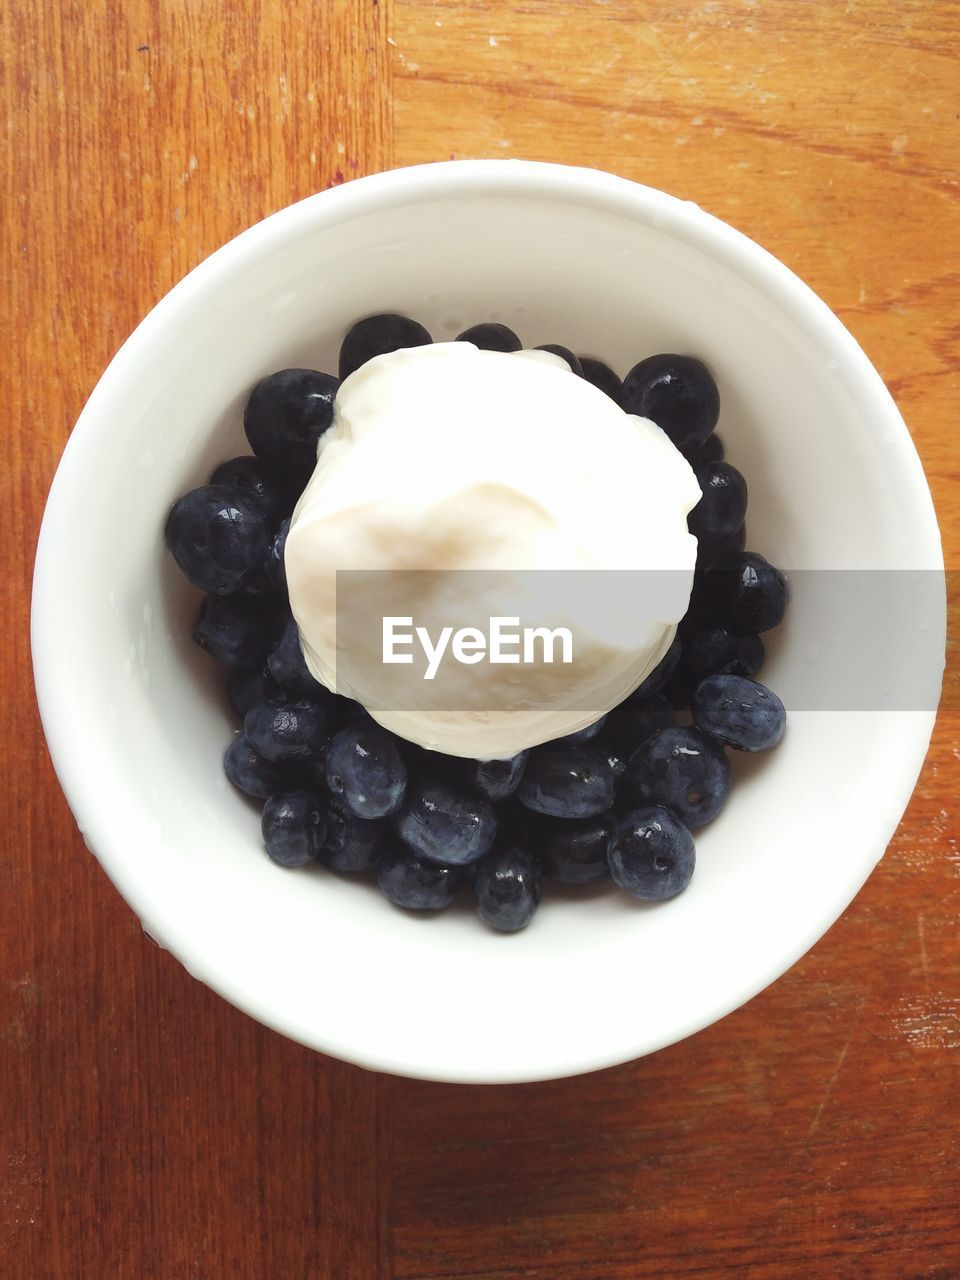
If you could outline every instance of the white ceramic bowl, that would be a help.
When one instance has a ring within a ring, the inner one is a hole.
[[[531,344],[554,341],[605,357],[621,374],[642,355],[669,349],[700,353],[719,375],[722,437],[751,486],[750,545],[784,567],[942,569],[938,531],[926,482],[906,428],[874,369],[841,323],[792,273],[752,242],[691,204],[600,172],[513,161],[443,163],[382,174],[316,195],[261,222],[210,256],[155,307],[114,358],[77,422],[51,489],[36,560],[32,636],[39,704],[56,771],[87,843],[149,931],[197,977],[264,1023],[314,1048],[376,1069],[454,1081],[514,1081],[567,1075],[622,1062],[676,1041],[726,1014],[784,972],[837,919],[881,856],[909,799],[928,744],[934,712],[794,712],[782,747],[741,779],[724,814],[698,837],[698,870],[688,891],[653,910],[612,891],[556,896],[522,935],[495,936],[464,907],[426,920],[394,910],[372,888],[324,872],[283,872],[262,855],[257,811],[223,780],[220,758],[233,730],[213,666],[188,638],[197,600],[164,550],[161,527],[173,498],[205,479],[215,462],[245,450],[240,418],[249,387],[266,372],[293,364],[335,369],[339,340],[352,320],[379,309],[406,311],[443,338],[480,319],[501,318]],[[776,689],[813,660],[821,621],[797,599],[762,675]],[[928,623],[939,637],[943,620],[935,606]]]

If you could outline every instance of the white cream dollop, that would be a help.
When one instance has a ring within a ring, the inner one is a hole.
[[[426,748],[475,759],[502,758],[584,727],[624,699],[661,660],[688,605],[696,552],[685,518],[701,494],[691,467],[656,424],[626,414],[605,394],[572,372],[560,358],[522,359],[453,341],[399,351],[372,359],[344,381],[336,398],[333,424],[320,440],[317,466],[294,512],[284,554],[290,601],[310,671],[324,686],[356,699],[385,727]],[[571,629],[575,642],[573,663],[534,661],[517,665],[444,660],[441,677],[426,683],[420,667],[383,664],[382,616],[410,616],[434,638],[443,626],[487,621],[493,614],[509,614]],[[599,572],[644,571],[640,579]]]

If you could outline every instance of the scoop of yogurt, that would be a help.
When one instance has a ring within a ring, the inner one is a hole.
[[[688,605],[696,553],[685,517],[701,496],[692,468],[655,423],[628,414],[554,355],[527,360],[454,341],[398,351],[372,359],[344,381],[335,399],[333,426],[320,439],[317,465],[293,515],[284,553],[289,596],[308,667],[324,686],[358,700],[384,727],[428,749],[478,759],[502,758],[585,727],[623,700],[660,662]],[[566,662],[562,644],[524,644],[521,635],[503,662],[477,656],[483,624],[496,617],[570,632],[572,653]],[[447,627],[447,648],[428,679],[427,643],[437,648]],[[393,661],[386,661],[388,630],[396,642]],[[466,626],[473,646],[456,641]]]

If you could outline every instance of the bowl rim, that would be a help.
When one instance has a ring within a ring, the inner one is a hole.
[[[889,761],[887,813],[894,817],[877,827],[816,921],[774,956],[766,956],[754,982],[695,1012],[685,1027],[658,1038],[639,1026],[630,1052],[585,1043],[560,1062],[485,1065],[421,1060],[407,1052],[360,1050],[344,1035],[291,1023],[258,1000],[205,950],[205,939],[179,927],[176,914],[163,912],[151,895],[149,881],[129,852],[135,845],[98,800],[98,779],[84,745],[85,728],[66,709],[77,678],[55,637],[64,631],[58,616],[58,584],[67,570],[57,557],[58,545],[68,526],[72,492],[86,453],[95,448],[114,392],[182,305],[200,294],[211,295],[249,259],[267,257],[326,223],[337,223],[395,204],[485,195],[502,195],[572,203],[665,228],[760,287],[791,315],[831,358],[842,357],[843,375],[886,439],[902,480],[899,496],[908,503],[917,568],[944,570],[940,536],[929,487],[910,434],[886,386],[855,339],[826,304],[784,264],[745,235],[687,200],[599,170],[534,161],[497,159],[447,161],[389,170],[319,192],[272,214],[237,235],[198,264],[157,303],[120,347],[94,388],[69,437],[50,489],[36,551],[31,616],[31,643],[35,685],[42,724],[57,776],[86,843],[149,933],[161,940],[190,972],[235,1005],[276,1030],[315,1049],[372,1069],[436,1080],[491,1083],[546,1079],[583,1073],[628,1061],[680,1040],[733,1011],[783,974],[825,933],[848,906],[884,852],[910,798],[927,751],[936,713],[912,713],[898,742],[898,758]]]

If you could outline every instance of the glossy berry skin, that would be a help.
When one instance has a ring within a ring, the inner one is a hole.
[[[261,506],[271,524],[280,518],[287,504],[287,495],[262,460],[254,456],[246,455],[234,458],[220,464],[211,475],[210,484],[232,488],[255,500]]]
[[[662,805],[672,810],[689,829],[697,829],[715,818],[723,806],[730,788],[731,772],[729,763],[721,747],[697,729],[679,726],[662,730],[639,746],[631,756],[621,786],[621,810],[626,811],[643,807]]]
[[[720,437],[715,432],[710,434],[704,442],[689,453],[688,460],[695,469],[709,463],[723,461],[725,454],[724,446]]]
[[[608,761],[591,745],[572,746],[548,744],[532,751],[522,780],[516,794],[521,803],[534,812],[558,818],[585,818],[604,811],[612,804],[614,796],[614,777]]]
[[[618,886],[644,901],[659,902],[674,897],[687,887],[694,872],[696,859],[693,837],[675,815],[664,807],[645,807],[631,812],[613,831],[610,840],[608,859],[611,876]]]
[[[192,632],[194,642],[216,660],[230,667],[249,667],[261,664],[268,648],[274,613],[260,600],[240,595],[223,596],[209,595],[204,599]]]
[[[390,836],[389,825],[384,821],[362,819],[348,809],[337,796],[327,796],[324,810],[325,822],[325,835],[319,854],[320,860],[330,869],[343,873],[358,873],[372,868]]]
[[[214,594],[228,594],[237,591],[258,578],[271,535],[266,515],[258,501],[234,488],[218,485],[207,485],[187,492],[173,504],[165,525],[166,543],[180,569],[194,586]]]
[[[521,350],[523,345],[518,336],[505,325],[494,322],[485,322],[470,327],[457,336],[456,341],[468,342],[482,350],[509,353]]]
[[[717,537],[705,536],[698,537],[696,568],[700,570],[716,567],[728,562],[744,550],[746,539],[745,525],[741,525],[734,533]]]
[[[605,714],[596,720],[579,730],[555,740],[556,744],[577,745],[591,741],[599,735],[607,721],[607,715]]]
[[[726,462],[720,461],[705,464],[697,468],[695,474],[703,496],[690,512],[688,518],[688,529],[698,538],[718,539],[734,535],[743,525],[747,507],[747,488],[745,479],[738,469]]]
[[[244,429],[252,451],[298,492],[310,477],[316,464],[318,440],[332,423],[334,401],[339,385],[338,380],[329,374],[310,369],[290,368],[272,373],[256,384],[251,393],[244,414]]]
[[[339,359],[339,375],[342,380],[375,356],[398,350],[432,344],[432,338],[424,326],[404,316],[393,313],[384,313],[365,318],[352,326],[342,343]]]
[[[290,519],[286,518],[282,522],[271,540],[265,557],[264,568],[267,580],[274,589],[286,595],[287,589],[284,554],[286,541],[290,526]]]
[[[734,674],[740,676],[752,676],[760,669],[765,655],[764,644],[759,635],[749,632],[739,632],[720,624],[713,624],[687,637],[684,646],[684,664],[694,686],[707,677],[716,674]]]
[[[777,626],[783,619],[787,601],[787,587],[784,575],[759,554],[745,551],[718,570],[718,575],[726,580],[723,587],[723,598],[726,617],[733,625],[742,629],[762,632]]]
[[[720,404],[718,388],[710,372],[700,360],[689,356],[664,353],[647,358],[634,366],[624,378],[620,403],[625,412],[650,419],[662,428],[679,450],[688,454],[704,443],[717,424]]]
[[[617,753],[628,756],[636,747],[660,730],[673,725],[675,718],[673,710],[667,698],[660,694],[647,699],[629,699],[611,712],[598,742],[603,747],[612,746]]]
[[[487,925],[500,932],[516,932],[526,927],[535,913],[540,901],[540,873],[536,861],[526,849],[512,844],[494,849],[475,866],[474,888],[478,914]]]
[[[496,835],[497,821],[494,809],[486,800],[445,781],[419,781],[408,783],[407,792],[403,806],[392,818],[394,830],[406,846],[419,856],[429,861],[459,866],[477,861],[489,851]]]
[[[325,692],[309,671],[304,658],[296,622],[288,612],[283,617],[267,656],[267,665],[270,675],[281,688],[290,692],[311,696],[317,695],[318,691]]]
[[[333,696],[327,693],[324,700],[296,698],[281,694],[268,697],[250,708],[244,717],[244,733],[256,751],[266,759],[279,763],[314,760],[320,757],[328,740],[333,721]]]
[[[331,793],[341,798],[348,809],[359,817],[369,819],[384,817],[396,811],[403,802],[407,783],[407,768],[394,736],[371,720],[340,729],[328,742],[324,757],[325,779]]]
[[[603,814],[577,820],[556,820],[544,825],[537,833],[537,847],[541,854],[543,872],[546,877],[559,883],[578,885],[598,883],[609,878],[607,856],[611,826],[608,816]]]
[[[278,692],[280,692],[263,666],[250,668],[240,667],[231,669],[228,676],[227,691],[229,704],[235,715],[242,720],[250,708],[256,703]]]
[[[447,907],[453,900],[464,878],[462,867],[442,866],[435,862],[420,857],[411,850],[397,843],[390,843],[377,859],[377,877],[380,890],[394,905],[413,910],[438,910]]]
[[[702,731],[720,742],[742,751],[755,752],[772,748],[783,738],[786,721],[786,713],[781,699],[764,685],[738,675],[718,674],[709,677],[700,683],[693,694],[692,707],[695,722]]]
[[[616,373],[605,363],[592,357],[580,355],[581,376],[619,404],[622,391],[622,382]]]
[[[482,796],[495,803],[506,799],[515,793],[520,782],[530,753],[524,750],[508,760],[468,761],[465,770],[465,782]]]
[[[642,701],[660,693],[664,689],[680,662],[682,652],[680,636],[676,635],[662,660],[656,667],[629,696],[629,701]]]
[[[297,781],[291,770],[264,758],[255,750],[242,732],[234,738],[225,753],[223,763],[225,775],[232,784],[247,795],[257,799],[265,799],[272,794],[287,790]]]
[[[581,377],[583,376],[582,366],[577,356],[567,348],[558,344],[546,344],[536,347],[535,350],[545,351],[555,355],[566,361],[574,373]]]
[[[318,858],[325,832],[321,800],[314,793],[302,790],[295,790],[272,795],[265,802],[261,820],[261,830],[266,851],[272,861],[286,868],[302,867]]]

